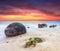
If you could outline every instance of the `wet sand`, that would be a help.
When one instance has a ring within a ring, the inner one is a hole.
[[[60,51],[60,28],[40,28],[42,29],[36,28],[34,29],[30,28],[28,29],[27,27],[27,33],[23,35],[20,35],[15,37],[11,37],[11,39],[9,36],[9,38],[5,36],[1,38],[0,39],[0,51]],[[29,39],[31,37],[40,37],[44,39],[45,40],[41,43],[38,43],[35,47],[25,48],[24,49],[24,45],[28,38]]]

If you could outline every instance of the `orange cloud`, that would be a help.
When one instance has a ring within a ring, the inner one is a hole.
[[[3,14],[0,14],[0,20],[21,20],[21,21],[34,20],[35,22],[35,20],[39,21],[37,20],[60,20],[60,16],[56,16],[49,14],[46,13],[41,11],[35,10],[23,9],[21,10],[20,8],[21,12],[18,12],[10,14],[5,14],[7,15]]]

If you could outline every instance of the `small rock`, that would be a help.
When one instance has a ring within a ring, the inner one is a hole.
[[[29,28],[31,27],[26,27]]]

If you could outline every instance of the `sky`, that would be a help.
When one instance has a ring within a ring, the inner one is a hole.
[[[17,20],[28,21],[32,20],[35,21],[38,20],[36,21],[45,20],[60,20],[60,0],[0,0],[0,20]]]

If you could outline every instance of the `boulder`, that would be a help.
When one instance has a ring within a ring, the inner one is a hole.
[[[8,25],[5,30],[5,35],[9,37],[20,35],[21,35],[26,33],[26,29],[24,25],[20,23],[12,23]]]
[[[38,28],[42,28],[47,27],[47,24],[38,24]]]
[[[57,27],[57,25],[50,25],[49,28],[53,28]]]

